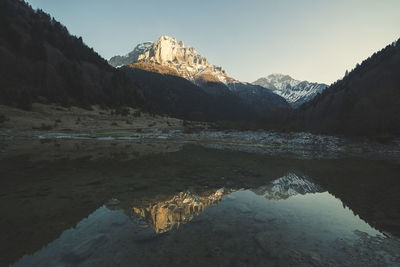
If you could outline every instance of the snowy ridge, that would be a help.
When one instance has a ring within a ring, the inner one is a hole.
[[[137,61],[140,55],[150,50],[153,45],[153,42],[148,41],[137,45],[131,52],[123,56],[116,56],[112,57],[109,61],[109,64],[117,68],[119,68],[127,64]]]
[[[272,74],[268,76],[257,80],[253,84],[262,86],[263,87],[269,89],[273,92],[285,98],[290,105],[295,108],[308,101],[327,88],[327,84],[315,83],[311,83],[307,81],[300,81],[294,79],[288,75],[278,74]]]
[[[133,51],[126,56],[135,55],[139,55],[146,52],[146,51],[150,50],[153,45],[153,42],[148,41],[137,45]]]

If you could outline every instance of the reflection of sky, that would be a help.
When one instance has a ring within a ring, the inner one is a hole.
[[[237,192],[238,200],[244,203],[251,203],[252,208],[256,210],[260,213],[264,212],[270,214],[271,218],[278,214],[280,218],[287,219],[291,218],[294,221],[287,221],[289,225],[289,229],[296,231],[302,229],[303,231],[310,228],[314,231],[318,231],[323,232],[328,231],[332,234],[331,238],[335,238],[341,235],[352,235],[353,230],[358,230],[373,235],[381,235],[380,232],[370,226],[356,215],[347,207],[343,207],[343,203],[328,192],[318,193],[314,193],[303,195],[296,195],[284,200],[279,200],[265,201],[263,196],[255,196],[251,191]]]
[[[173,0],[165,1],[121,0],[117,1],[101,0],[73,0],[65,1],[27,0],[36,8],[42,8],[68,27],[71,33],[82,37],[85,42],[106,58],[119,54],[125,54],[132,50],[136,44],[145,41],[154,41],[163,34],[169,35],[183,41],[188,45],[196,47],[211,63],[224,66],[228,74],[240,80],[252,82],[258,78],[276,72],[288,74],[297,79],[329,83],[343,77],[346,69],[352,69],[355,65],[400,37],[400,1],[396,0],[379,1],[371,0],[342,0],[328,1],[306,0],[286,0],[282,1],[264,0],[211,0],[195,1]]]
[[[357,238],[353,230],[358,230],[373,236],[381,234],[352,213],[348,208],[344,208],[342,202],[326,192],[320,193],[310,193],[303,195],[296,195],[284,200],[269,200],[248,190],[244,190],[227,195],[218,205],[208,207],[203,214],[196,218],[193,223],[182,226],[183,234],[178,231],[168,234],[174,237],[174,244],[179,251],[179,244],[184,244],[184,240],[195,240],[200,235],[210,233],[215,225],[222,225],[234,235],[240,235],[240,229],[256,227],[256,232],[273,233],[270,238],[277,238],[282,249],[300,249],[313,251],[318,249],[317,253],[330,253],[334,250],[329,245],[336,240],[340,239],[351,242]],[[131,260],[139,255],[146,254],[145,250],[155,249],[168,251],[170,244],[166,240],[164,235],[157,236],[151,228],[144,228],[134,222],[122,210],[110,210],[103,206],[84,219],[73,229],[66,230],[58,239],[52,242],[34,254],[23,257],[15,266],[37,265],[42,267],[45,262],[49,266],[63,265],[70,266],[80,263],[94,264],[98,261],[104,264],[112,264],[113,257],[118,254],[127,260]],[[242,239],[251,239],[246,235],[242,235]],[[198,244],[200,250],[202,245],[209,246],[211,244]]]

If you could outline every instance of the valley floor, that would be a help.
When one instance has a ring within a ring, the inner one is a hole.
[[[83,109],[78,107],[64,107],[54,104],[49,105],[34,103],[31,111],[27,111],[7,106],[0,105],[0,129],[14,130],[17,131],[38,130],[72,132],[85,132],[111,130],[131,130],[136,132],[158,130],[184,130],[188,126],[186,121],[169,117],[149,114],[136,109],[128,108],[124,108],[124,115],[120,114],[114,114],[117,112],[112,109],[102,109],[97,106],[91,106],[92,110]],[[190,126],[205,128],[208,124],[190,122]]]

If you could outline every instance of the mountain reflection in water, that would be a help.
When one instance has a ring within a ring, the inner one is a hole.
[[[392,265],[399,261],[400,241],[393,237],[387,237],[363,221],[340,201],[313,182],[304,177],[290,173],[263,186],[253,189],[232,190],[228,189],[220,189],[207,194],[201,193],[180,192],[166,201],[153,202],[146,208],[133,207],[133,216],[129,216],[129,211],[114,207],[112,211],[104,205],[79,223],[75,228],[67,230],[56,240],[32,255],[23,257],[14,266],[66,266],[81,265],[90,266],[98,264],[127,266],[133,261],[141,265],[159,265],[168,258],[170,264],[178,259],[184,265],[190,262],[188,256],[200,266],[210,262],[217,265],[227,265],[236,261],[253,265],[302,265],[307,264],[319,266],[345,264],[373,263],[379,265]],[[150,228],[143,227],[137,216],[142,217]],[[241,241],[246,245],[243,249]],[[379,254],[374,250],[379,249]]]
[[[269,184],[258,188],[253,190],[257,195],[262,195],[268,199],[273,200],[286,199],[297,194],[301,194],[323,192],[323,189],[318,185],[312,182],[308,179],[304,177],[295,175],[294,173],[288,173],[287,175],[277,179],[273,181]]]
[[[397,237],[400,233],[399,183],[398,176],[400,169],[397,162],[363,158],[317,159],[299,159],[275,157],[246,152],[217,150],[196,146],[172,146],[168,143],[135,144],[99,142],[75,141],[57,141],[57,146],[50,142],[37,144],[41,152],[38,158],[32,149],[27,156],[21,149],[15,156],[4,154],[0,162],[1,177],[0,184],[0,208],[2,212],[0,219],[0,266],[118,266],[193,265],[242,266],[355,265],[396,266],[400,260],[400,243]],[[85,157],[76,158],[75,148],[85,146]],[[18,143],[19,147],[27,147]]]
[[[233,190],[226,190],[222,188],[210,195],[206,196],[199,196],[189,192],[181,192],[168,201],[154,203],[145,208],[133,207],[134,214],[141,216],[150,227],[154,229],[156,233],[162,233],[176,229],[182,224],[185,224],[191,221],[194,217],[199,215],[205,211],[206,207],[220,202],[225,195],[233,192]]]
[[[140,224],[142,221],[155,230],[156,233],[164,233],[178,228],[181,224],[185,224],[193,220],[194,217],[199,215],[205,211],[206,207],[217,204],[222,200],[224,196],[231,194],[237,190],[221,188],[214,193],[206,195],[200,196],[190,192],[181,192],[173,197],[169,200],[149,204],[147,207],[132,207],[133,213],[132,217]],[[321,187],[304,177],[298,176],[292,172],[288,174],[271,182],[272,183],[251,190],[257,194],[261,195],[271,200],[279,200],[286,199],[292,196],[299,194],[303,195],[309,193],[324,192]]]

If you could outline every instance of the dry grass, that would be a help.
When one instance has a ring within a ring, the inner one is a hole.
[[[183,130],[182,120],[163,116],[148,114],[137,109],[133,109],[128,107],[123,107],[123,112],[110,109],[103,109],[97,106],[92,106],[90,110],[74,107],[67,108],[54,104],[49,105],[34,103],[31,111],[27,111],[7,106],[0,105],[0,113],[3,119],[0,125],[2,129],[23,130],[42,130],[75,131],[80,132],[85,131],[108,130],[127,130],[178,129]]]

